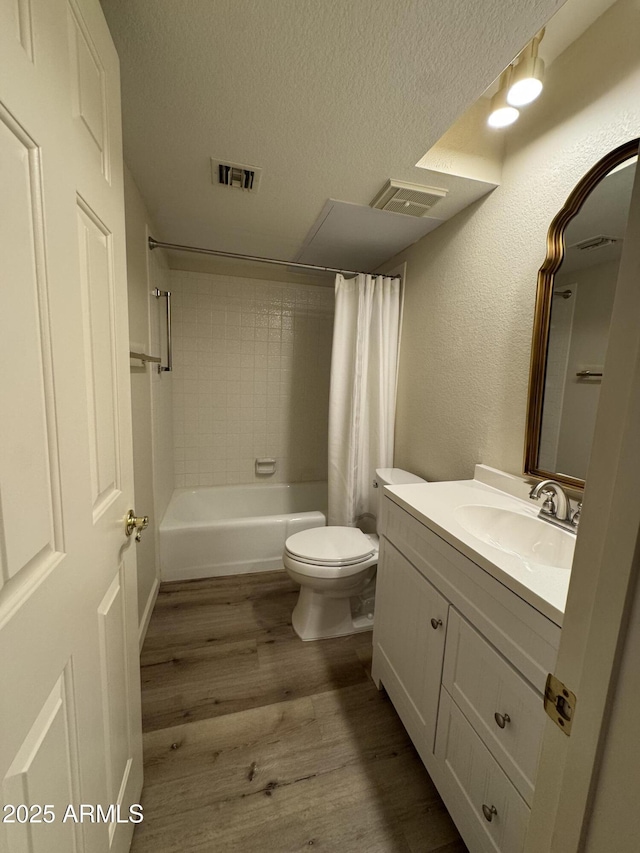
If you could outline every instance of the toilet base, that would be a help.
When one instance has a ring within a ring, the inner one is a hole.
[[[352,611],[352,601],[349,597],[333,598],[304,585],[300,590],[300,594],[292,615],[292,625],[296,633],[303,641],[307,641],[345,636],[373,629],[373,618],[369,618],[368,614],[353,616]]]

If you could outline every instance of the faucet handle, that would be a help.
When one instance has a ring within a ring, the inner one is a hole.
[[[575,511],[571,517],[571,524],[577,528],[579,523],[581,514],[582,506],[582,502],[579,502]]]
[[[543,491],[542,493],[545,498],[541,508],[541,512],[546,512],[551,514],[555,514],[555,507],[554,496],[553,492],[549,491]]]
[[[542,496],[544,499],[541,509],[541,513],[551,514],[555,515],[554,490],[547,488],[541,488],[540,485],[532,487],[528,497],[532,500],[537,500]]]

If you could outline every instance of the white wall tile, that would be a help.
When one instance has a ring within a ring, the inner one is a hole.
[[[314,286],[295,285],[178,271],[171,272],[174,313],[174,465],[176,487],[246,483],[266,480],[255,475],[255,457],[276,456],[278,473],[266,479],[272,482],[291,482],[326,479],[329,378],[334,306],[333,289]]]

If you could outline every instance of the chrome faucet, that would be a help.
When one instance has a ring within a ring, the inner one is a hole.
[[[546,479],[535,485],[531,490],[529,496],[531,500],[536,500],[543,496],[544,501],[539,513],[540,518],[571,532],[576,533],[580,517],[581,503],[572,515],[570,500],[562,486],[554,480]]]

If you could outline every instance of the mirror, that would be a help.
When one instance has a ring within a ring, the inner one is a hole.
[[[570,487],[583,489],[589,459],[609,334],[609,327],[637,160],[639,139],[635,139],[614,150],[593,167],[575,188],[551,224],[547,237],[547,255],[538,275],[531,363],[525,451],[525,473],[543,478],[551,478]]]

